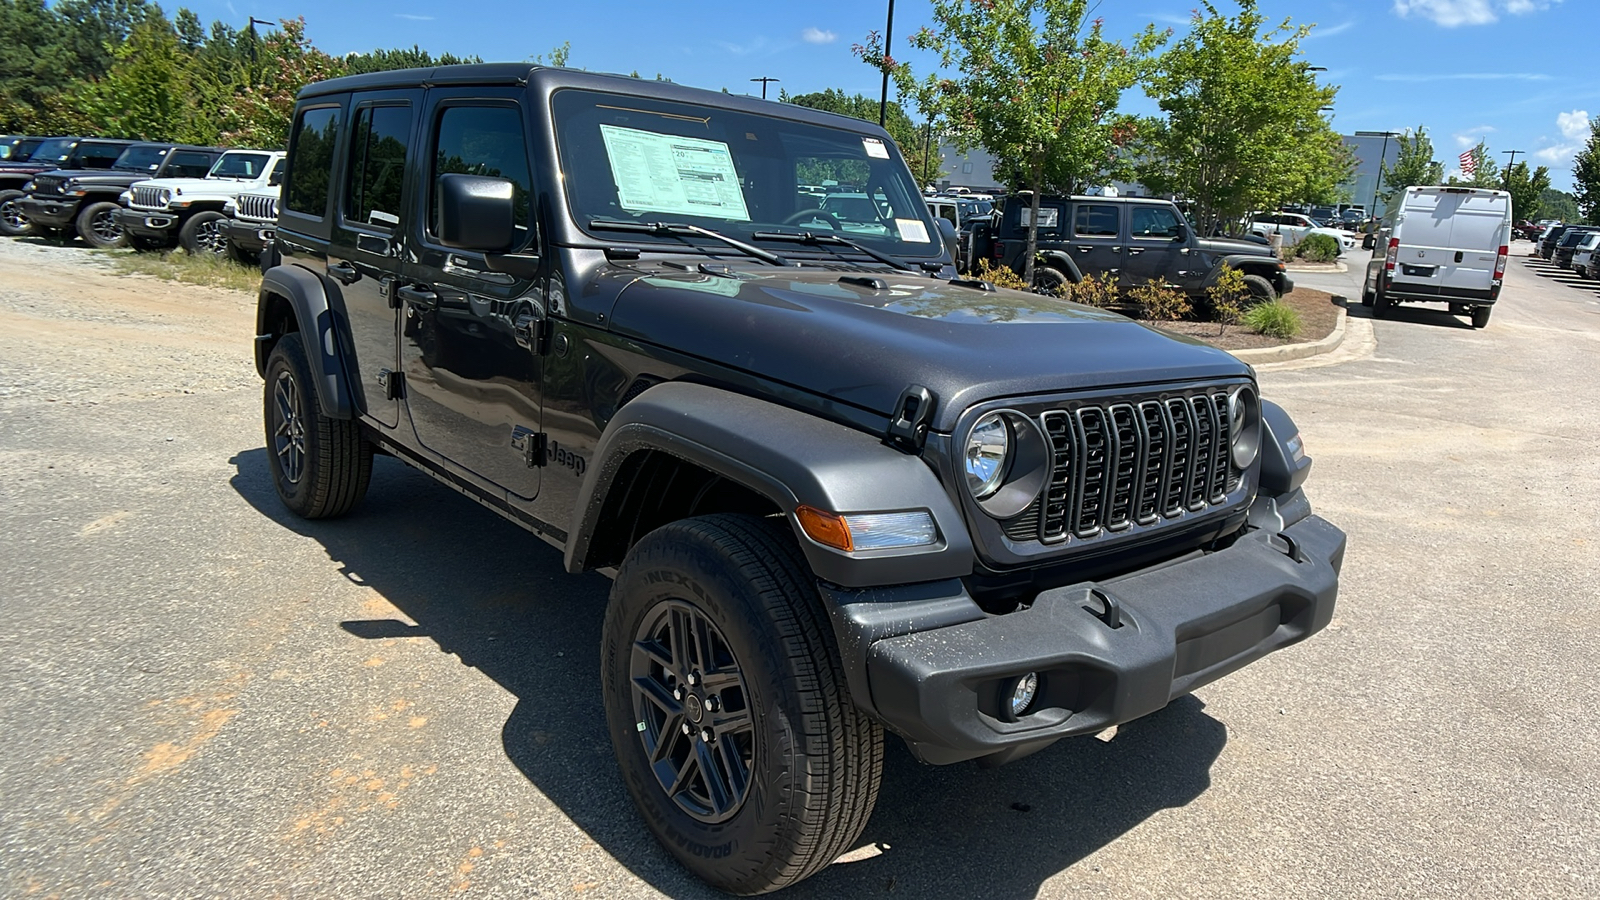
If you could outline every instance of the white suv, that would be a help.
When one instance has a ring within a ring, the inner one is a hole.
[[[1250,233],[1266,238],[1273,234],[1282,234],[1282,245],[1286,248],[1297,245],[1311,234],[1324,234],[1338,241],[1341,256],[1356,247],[1357,239],[1353,234],[1335,229],[1320,226],[1308,216],[1294,213],[1274,213],[1254,216],[1249,225]]]
[[[135,183],[122,197],[124,209],[119,212],[119,222],[137,249],[153,249],[173,246],[174,238],[191,254],[223,255],[228,247],[219,225],[225,219],[224,206],[242,192],[264,190],[277,183],[284,158],[282,151],[230,150],[223,154],[204,178],[152,179]]]

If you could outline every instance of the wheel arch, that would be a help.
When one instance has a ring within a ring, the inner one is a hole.
[[[698,384],[669,382],[648,389],[620,410],[602,435],[574,508],[566,551],[566,567],[573,573],[616,564],[647,528],[702,512],[737,511],[784,515],[817,578],[842,585],[860,587],[957,577],[971,573],[974,556],[963,518],[932,470],[919,458],[891,448],[869,434],[769,402]],[[843,552],[812,541],[799,530],[794,515],[800,504],[839,514],[928,510],[940,535],[934,545],[903,550]],[[674,501],[688,493],[660,486],[669,477],[696,487],[695,502]]]
[[[1083,278],[1083,273],[1067,253],[1057,250],[1046,250],[1040,254],[1046,264],[1063,271],[1071,283],[1079,283]]]
[[[330,307],[322,280],[299,266],[277,266],[264,272],[258,300],[255,360],[258,373],[265,377],[267,359],[278,342],[286,333],[299,332],[304,340],[309,364],[318,386],[319,403],[325,416],[341,419],[352,419],[354,409],[337,333],[337,318]]]
[[[1222,265],[1230,266],[1244,275],[1255,275],[1265,278],[1280,295],[1284,293],[1285,273],[1276,260],[1257,256],[1245,255],[1224,257],[1207,277],[1203,287],[1208,287],[1213,284],[1220,273]]]

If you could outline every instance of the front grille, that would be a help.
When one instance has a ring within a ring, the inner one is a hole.
[[[261,221],[275,221],[277,217],[277,197],[243,194],[237,198],[236,205],[239,218]]]
[[[1052,448],[1052,470],[1041,497],[1021,515],[1001,525],[1011,540],[1041,540],[1047,543],[1090,538],[1139,526],[1150,526],[1225,504],[1242,482],[1242,474],[1231,463],[1227,393],[1214,390],[1173,397],[1094,403],[1044,412],[1038,419]]]
[[[165,209],[170,199],[170,194],[167,189],[156,187],[134,187],[133,191],[132,206],[154,209]]]
[[[33,180],[34,184],[34,193],[56,193],[64,182],[61,177],[35,176]]]

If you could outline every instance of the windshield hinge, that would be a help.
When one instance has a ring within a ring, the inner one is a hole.
[[[885,438],[885,443],[909,453],[919,452],[924,445],[934,408],[935,399],[927,388],[913,384],[904,389],[895,405]]]

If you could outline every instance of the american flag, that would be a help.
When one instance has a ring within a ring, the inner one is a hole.
[[[1470,177],[1475,175],[1475,168],[1476,164],[1475,149],[1466,151],[1460,154],[1459,160],[1461,169],[1463,174]]]

